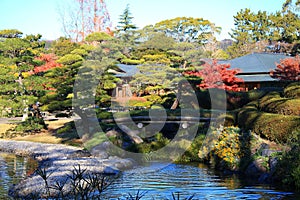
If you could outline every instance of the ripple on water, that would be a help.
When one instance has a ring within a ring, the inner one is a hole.
[[[151,166],[145,168],[142,167],[124,172],[120,178],[113,184],[107,193],[107,195],[111,198],[123,197],[130,194],[136,194],[138,191],[147,192],[146,196],[142,199],[172,199],[172,193],[180,193],[181,197],[187,197],[195,194],[195,199],[273,199],[293,199],[298,198],[291,192],[278,191],[271,189],[268,185],[246,186],[242,185],[237,178],[233,178],[230,180],[226,180],[214,174],[213,171],[206,167],[197,167],[190,165],[171,164],[158,170],[154,170],[150,171]],[[157,168],[158,163],[154,163],[154,168]],[[142,173],[144,168],[147,173]]]

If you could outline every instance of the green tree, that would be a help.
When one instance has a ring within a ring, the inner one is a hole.
[[[143,65],[138,67],[139,71],[139,73],[135,74],[130,84],[137,87],[144,86],[141,88],[136,88],[136,90],[141,89],[144,91],[157,93],[158,94],[159,89],[170,89],[174,87],[180,75],[175,69],[167,65],[163,65],[153,64],[151,65]]]
[[[2,86],[0,90],[1,102],[5,109],[11,110],[11,115],[19,115],[23,113],[24,119],[28,111],[22,112],[27,109],[29,104],[33,104],[37,100],[38,96],[42,95],[44,91],[42,84],[43,81],[38,76],[32,75],[32,72],[35,67],[39,65],[39,61],[35,60],[43,48],[45,43],[40,41],[41,35],[30,35],[22,38],[22,32],[14,29],[12,30],[4,30],[0,31],[0,67],[1,65],[0,81]]]
[[[181,42],[174,44],[172,52],[179,56],[183,59],[182,66],[184,69],[189,66],[196,66],[201,65],[201,60],[202,58],[206,58],[206,55],[204,51],[203,46],[197,43]]]
[[[89,34],[85,39],[85,41],[90,42],[101,42],[99,43],[106,41],[112,40],[113,37],[110,35],[104,32],[96,32]]]
[[[220,32],[222,28],[215,26],[215,24],[209,21],[202,18],[182,17],[178,17],[176,18],[162,21],[156,24],[155,24],[154,28],[156,31],[163,32],[168,36],[172,37],[178,42],[197,42],[201,44],[205,44],[215,38],[215,34]]]
[[[51,48],[50,46],[52,53],[53,53],[58,56],[63,56],[70,53],[79,46],[77,43],[70,41],[72,40],[64,37],[60,37],[59,39],[51,43]]]
[[[270,49],[273,51],[278,51],[288,53],[292,53],[292,43],[297,43],[300,38],[299,32],[300,20],[299,15],[295,12],[296,10],[290,8],[291,3],[292,1],[287,0],[283,6],[283,10],[275,12],[276,13],[267,14],[266,11],[258,11],[256,14],[249,9],[240,10],[234,17],[234,22],[235,27],[230,34],[234,41],[233,45],[228,48],[228,51],[232,58],[244,55],[254,51],[265,51],[267,47],[274,46],[277,42],[281,42],[281,45],[276,48]],[[297,0],[297,5],[299,5]]]
[[[139,45],[139,49],[149,49],[163,51],[171,50],[175,44],[174,38],[168,37],[163,33],[156,33],[151,36],[150,36],[148,40],[144,42]]]
[[[83,63],[79,68],[79,72],[76,77],[75,84],[75,88],[73,91],[74,96],[73,101],[74,112],[80,116],[82,123],[83,130],[80,131],[84,138],[88,138],[95,130],[91,130],[90,122],[89,120],[94,112],[93,108],[96,104],[101,107],[106,107],[110,105],[111,96],[107,93],[116,87],[116,83],[119,82],[119,79],[115,77],[113,73],[110,73],[111,69],[118,70],[115,64],[120,55],[120,49],[118,45],[114,45],[113,40],[106,43],[101,44],[93,51],[89,55]]]
[[[117,37],[118,37],[124,41],[127,42],[132,42],[135,31],[137,28],[132,22],[133,16],[132,18],[131,13],[129,7],[129,5],[128,3],[122,15],[120,15],[120,21],[118,22],[119,24],[117,27]]]

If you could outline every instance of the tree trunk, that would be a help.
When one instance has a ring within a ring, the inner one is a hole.
[[[173,103],[173,104],[170,109],[173,110],[174,110],[179,106],[179,102],[181,97],[181,91],[182,85],[179,81],[178,86],[178,88],[177,97]]]
[[[178,98],[176,98],[172,105],[170,109],[173,110],[174,110],[178,107],[179,103],[179,102]]]

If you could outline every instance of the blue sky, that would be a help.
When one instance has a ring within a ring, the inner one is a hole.
[[[253,11],[263,10],[269,13],[280,10],[282,5],[285,0],[106,0],[107,7],[114,27],[116,26],[120,16],[124,10],[127,4],[129,4],[132,15],[134,17],[133,22],[135,24],[140,28],[144,27],[145,25],[154,24],[160,21],[177,17],[201,17],[214,23],[218,26],[222,27],[222,33],[216,38],[221,39],[229,38],[228,33],[234,26],[233,16],[242,9],[249,8]],[[74,0],[0,0],[0,29],[17,29],[21,31],[25,34],[42,34],[44,39],[56,39],[60,36],[64,36],[61,30],[61,22],[59,16],[58,8],[63,4],[69,1],[76,1]]]

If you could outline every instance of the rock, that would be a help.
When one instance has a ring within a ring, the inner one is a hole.
[[[263,151],[269,150],[269,145],[265,143],[262,143],[257,150],[258,153],[262,156],[264,155],[262,155]]]
[[[273,157],[269,158],[269,162],[270,172],[273,173],[275,171],[277,163],[278,163],[278,157],[274,157],[272,158]]]
[[[267,169],[263,166],[263,162],[266,162],[262,159],[258,159],[256,160],[251,163],[250,163],[245,172],[246,175],[250,176],[254,176],[258,177],[263,173],[267,172]]]
[[[115,138],[116,137],[120,136],[122,134],[120,133],[115,130],[111,130],[107,132],[106,131],[106,135],[108,138],[113,137]]]
[[[139,132],[140,131],[132,130],[128,127],[124,125],[119,125],[119,128],[123,131],[129,136],[131,140],[137,144],[143,143],[143,139],[142,138],[138,136]]]
[[[102,143],[101,143],[98,145],[92,148],[90,151],[93,156],[98,157],[102,159],[107,159],[109,156],[107,152],[111,148],[113,144],[111,142],[107,141],[106,141]]]
[[[267,156],[267,157],[271,156],[272,153],[275,153],[279,151],[268,149],[263,149],[261,152],[261,156]]]
[[[106,151],[113,145],[107,141],[95,147],[94,152],[99,154],[94,154],[94,157],[90,157],[89,152],[77,147],[73,147],[65,145],[53,144],[45,144],[32,142],[4,140],[0,140],[0,151],[14,153],[18,155],[22,155],[31,156],[40,161],[38,168],[45,171],[48,176],[48,184],[52,186],[57,182],[64,182],[71,175],[71,171],[79,168],[88,173],[103,173],[108,175],[117,174],[122,170],[134,167],[133,166],[133,162],[128,159],[122,159],[118,157],[109,157]],[[30,176],[24,179],[18,184],[11,187],[9,193],[11,197],[23,199],[33,194],[42,195],[46,194],[44,181],[37,172],[37,171]],[[70,190],[71,186],[69,182],[66,182],[65,190]],[[57,191],[50,189],[54,199]]]

